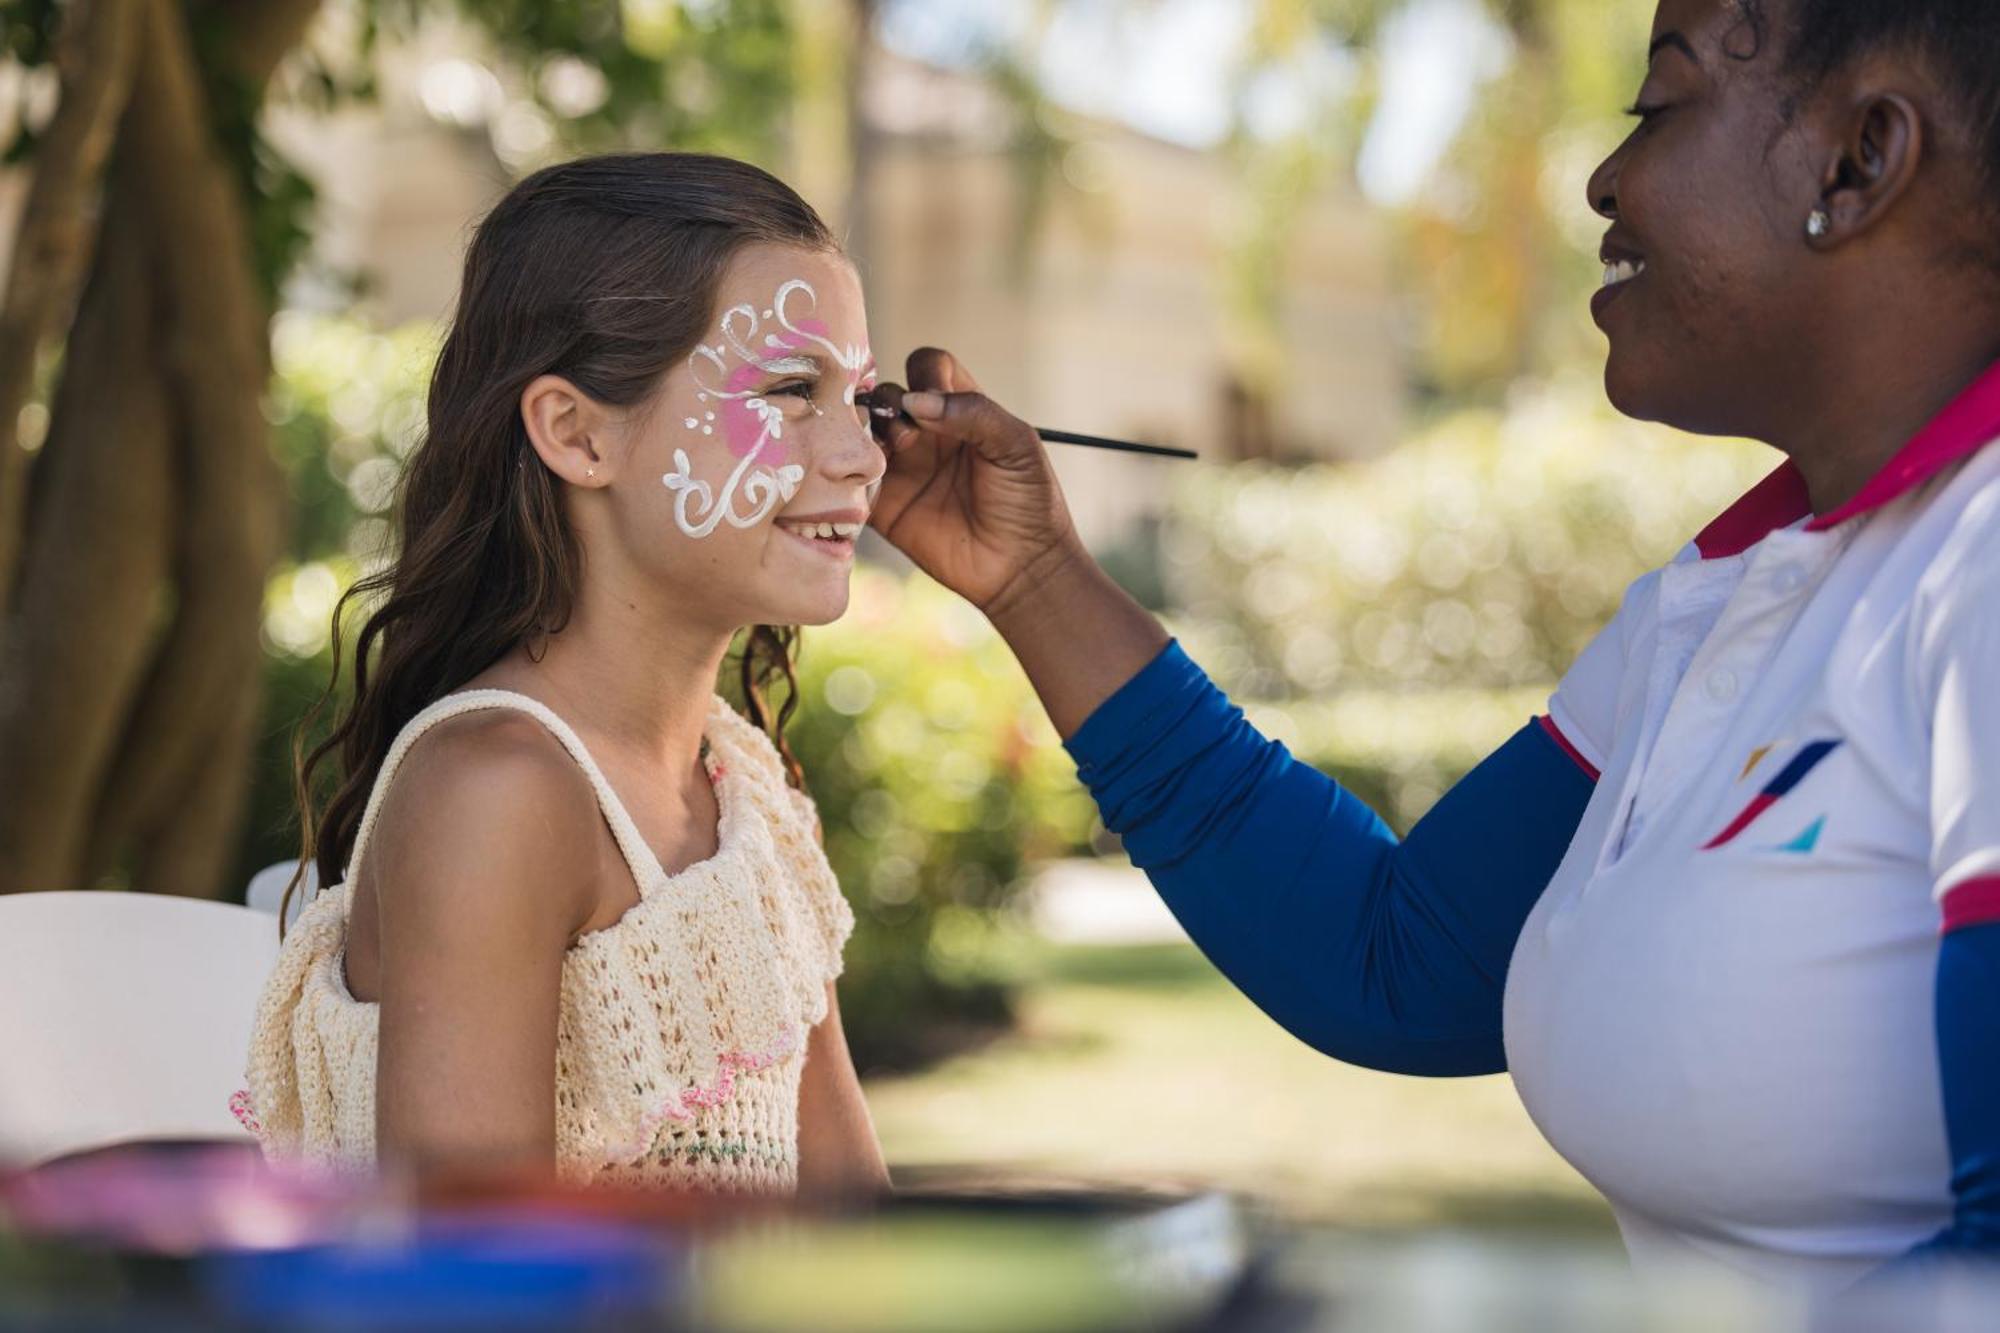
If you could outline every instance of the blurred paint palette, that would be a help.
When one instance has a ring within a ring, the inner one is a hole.
[[[253,1148],[153,1144],[98,1153],[0,1179],[0,1325],[28,1318],[42,1328],[193,1327],[389,1329],[698,1328],[743,1332],[988,1329],[1020,1332],[1206,1326],[1249,1271],[1247,1233],[1235,1205],[1217,1195],[1104,1194],[1087,1189],[919,1189],[861,1212],[834,1216],[754,1201],[578,1189],[547,1180],[427,1180],[420,1192],[380,1182],[269,1168]]]

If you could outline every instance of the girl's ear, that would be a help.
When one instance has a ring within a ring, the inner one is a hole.
[[[601,406],[564,377],[545,373],[529,383],[520,394],[520,414],[530,443],[547,468],[574,486],[596,488],[609,481],[608,451],[601,447],[608,427],[608,415]]]

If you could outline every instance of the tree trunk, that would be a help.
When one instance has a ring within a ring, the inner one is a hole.
[[[104,874],[128,839],[138,834],[156,848],[185,846],[188,840],[160,837],[162,824],[196,817],[194,794],[240,811],[247,756],[230,750],[238,733],[249,743],[242,702],[257,699],[261,610],[264,576],[280,552],[282,480],[271,454],[260,401],[269,370],[266,309],[251,272],[248,231],[233,178],[211,147],[186,33],[169,34],[141,76],[134,98],[150,110],[133,129],[134,196],[154,201],[156,280],[165,306],[158,353],[179,409],[177,456],[183,496],[174,569],[177,613],[157,652],[149,678],[131,710],[121,751],[108,772],[85,877]],[[209,893],[198,872],[148,856],[142,886],[154,891]],[[218,765],[238,773],[238,780],[210,791]],[[205,237],[217,262],[189,263],[202,247]]]
[[[124,210],[107,220],[68,346],[64,374],[55,394],[50,432],[38,462],[20,592],[0,650],[0,847],[0,892],[73,888],[102,774],[115,751],[131,697],[146,669],[172,540],[171,403],[150,342],[156,316],[142,215]]]
[[[237,173],[220,151],[181,3],[146,0],[146,56],[135,79],[105,189],[103,242],[74,328],[31,503],[20,598],[0,644],[0,788],[0,891],[88,887],[126,867],[134,887],[210,897],[222,891],[244,805],[261,667],[259,628],[264,577],[282,549],[285,496],[260,406],[268,374],[267,307],[255,279],[251,236]],[[314,3],[260,3],[232,34],[239,74],[261,85],[281,53],[301,37]]]
[[[16,573],[24,520],[28,456],[14,438],[15,423],[32,387],[38,349],[80,277],[90,240],[89,195],[96,186],[130,88],[141,23],[140,0],[77,0],[68,16],[59,52],[60,100],[43,139],[17,231],[0,312],[0,614],[7,608]]]

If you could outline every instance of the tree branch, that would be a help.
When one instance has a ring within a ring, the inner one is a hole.
[[[0,614],[7,607],[22,539],[28,455],[14,438],[15,424],[32,385],[38,347],[82,272],[91,243],[86,202],[102,171],[132,83],[140,21],[139,0],[76,0],[68,17],[57,59],[61,74],[60,101],[36,155],[0,307]]]
[[[216,0],[215,6],[228,30],[238,76],[253,86],[262,87],[283,59],[302,41],[321,7],[321,0]]]

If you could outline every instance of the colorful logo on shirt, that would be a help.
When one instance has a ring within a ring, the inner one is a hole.
[[[1841,739],[1812,741],[1801,749],[1702,850],[1719,848],[1733,841],[1770,808],[1796,788],[1825,758],[1841,746]],[[1823,819],[1779,850],[1806,852],[1815,847],[1824,823]],[[1753,754],[1745,772],[1746,776],[1768,752],[1769,746]]]

